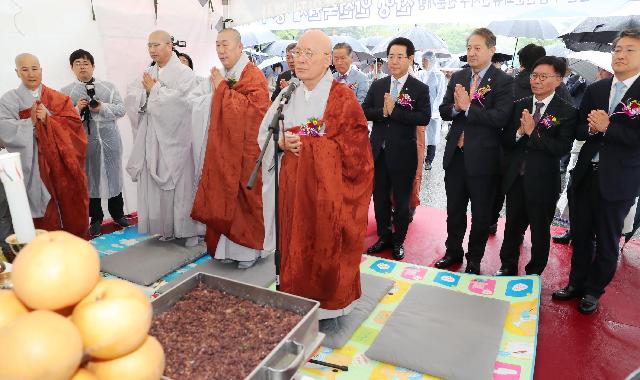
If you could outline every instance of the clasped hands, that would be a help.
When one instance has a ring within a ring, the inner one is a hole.
[[[280,137],[278,145],[284,152],[289,151],[297,156],[299,156],[300,151],[302,144],[300,137],[298,134],[287,131]]]
[[[460,112],[466,112],[470,106],[471,102],[471,98],[469,94],[466,90],[465,87],[460,84],[456,84],[453,95],[454,97],[454,107],[455,111]]]
[[[46,120],[48,116],[48,112],[44,105],[38,101],[33,104],[33,105],[31,109],[31,116],[32,124],[35,126],[39,120],[40,121],[46,125]]]
[[[211,75],[210,80],[214,89],[218,89],[217,88],[224,79],[223,75],[217,67],[213,67],[210,71]]]
[[[587,117],[587,123],[589,128],[589,132],[593,134],[594,133],[602,132],[602,133],[606,132],[608,128],[610,123],[609,119],[609,115],[605,111],[601,110],[592,110]]]
[[[143,75],[143,79],[142,84],[146,91],[147,95],[149,95],[154,85],[156,84],[157,80],[152,77],[149,73],[145,72]]]
[[[533,117],[530,112],[526,109],[524,109],[521,115],[520,122],[520,126],[517,132],[521,135],[525,135],[530,136],[535,128],[535,123]]]
[[[395,102],[390,94],[391,93],[385,93],[384,96],[383,113],[384,117],[388,117],[393,111],[395,106]]]

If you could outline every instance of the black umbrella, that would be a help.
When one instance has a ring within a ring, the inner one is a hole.
[[[568,48],[575,51],[594,50],[609,52],[612,48],[611,44],[621,30],[633,28],[640,28],[640,15],[631,15],[628,16],[590,17],[581,22],[572,32],[560,36]]]

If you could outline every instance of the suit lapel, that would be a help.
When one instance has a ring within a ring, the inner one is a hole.
[[[613,78],[607,78],[609,79],[604,79],[604,81],[603,96],[598,99],[599,107],[594,108],[597,109],[601,109],[605,111],[606,112],[608,112],[609,108],[609,102],[611,95],[611,89]],[[615,107],[617,109],[619,105]]]
[[[549,115],[552,115],[557,117],[556,111],[558,100],[557,101],[558,96],[556,92],[553,97],[549,104],[546,108],[544,113],[541,116],[541,121],[546,117]]]
[[[400,89],[399,94],[403,93],[407,93],[410,94],[410,89],[412,85],[411,86],[411,81],[415,79],[409,74],[402,88]]]
[[[626,104],[627,104],[629,100],[640,100],[637,95],[640,89],[640,77],[638,77],[627,90],[621,101]],[[616,111],[620,107],[621,109],[621,106],[619,103],[616,107]]]
[[[478,89],[487,85],[491,86],[492,79],[494,75],[494,70],[498,70],[492,65],[491,64],[482,79],[478,85]]]
[[[470,90],[471,80],[471,72],[472,74],[471,68],[467,68],[462,71],[462,77],[461,84],[463,85],[467,92],[471,91]]]

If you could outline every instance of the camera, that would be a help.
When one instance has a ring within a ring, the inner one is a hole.
[[[95,87],[92,83],[88,83],[86,84],[85,85],[86,91],[89,98],[89,105],[92,109],[93,108],[97,107],[99,104],[98,100],[95,97]]]
[[[173,46],[182,47],[186,47],[186,41],[177,40],[176,41],[172,35],[171,37],[171,41]]]
[[[80,110],[80,114],[81,118],[87,125],[87,133],[90,134],[89,123],[91,119],[91,112],[89,107],[94,108],[99,107],[99,101],[96,99],[95,86],[93,83],[85,83],[85,87],[89,102],[89,106],[87,106]]]

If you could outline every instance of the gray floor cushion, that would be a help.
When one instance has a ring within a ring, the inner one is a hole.
[[[414,284],[388,320],[380,333],[365,355],[369,358],[450,380],[488,380],[492,379],[493,371],[503,332],[505,320],[510,302],[467,294],[421,284]]]
[[[241,282],[248,283],[257,286],[266,288],[275,282],[275,267],[273,253],[263,258],[251,267],[247,269],[238,269],[236,263],[223,264],[218,260],[213,260],[207,261],[198,266],[187,271],[170,283],[163,286],[158,291],[162,293],[171,288],[176,284],[196,273],[201,272],[218,276]]]
[[[101,258],[101,271],[106,272],[141,285],[148,286],[177,269],[196,260],[205,254],[206,248],[202,245],[188,248],[184,246],[184,239],[177,239],[165,242],[159,241],[157,237],[138,243],[123,250]]]
[[[369,316],[380,301],[394,284],[393,280],[386,279],[382,277],[365,274],[361,274],[361,278],[362,296],[357,302],[352,312],[345,316],[331,319],[320,320],[320,331],[326,335],[322,345],[331,348],[340,348],[346,344],[356,330]]]

